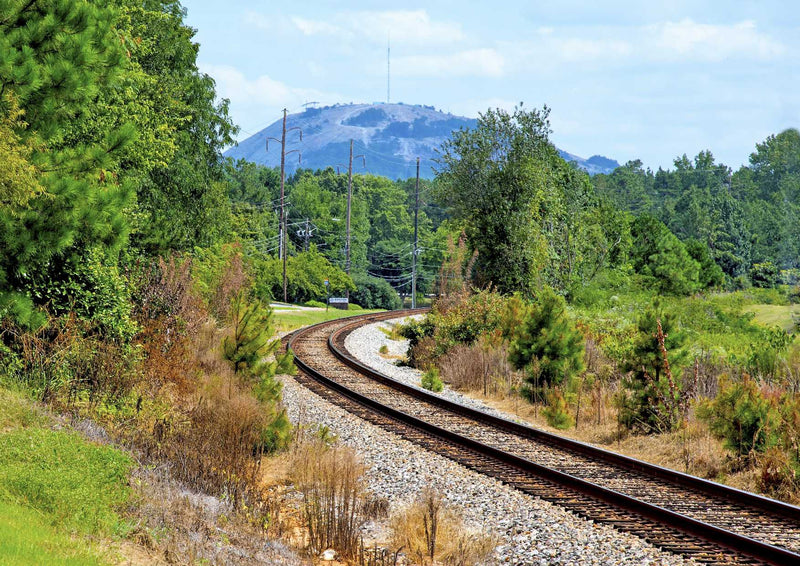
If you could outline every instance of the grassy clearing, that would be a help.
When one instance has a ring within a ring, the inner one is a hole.
[[[30,508],[0,500],[0,564],[19,566],[70,566],[99,565],[103,563],[94,550],[84,541],[74,539],[60,530],[52,526],[47,515]]]
[[[345,317],[378,312],[383,312],[380,310],[370,310],[350,311],[331,308],[327,310],[323,309],[306,309],[290,311],[286,310],[275,310],[273,314],[277,327],[278,331],[291,331],[301,327]]]
[[[746,312],[753,312],[755,322],[769,327],[778,326],[787,331],[792,331],[795,326],[793,317],[800,317],[800,305],[794,305],[756,304],[746,307]]]
[[[75,433],[52,429],[47,417],[37,411],[24,395],[0,386],[0,463],[0,564],[102,564],[100,553],[83,536],[103,537],[126,532],[127,526],[119,513],[132,497],[127,478],[133,461],[122,452],[108,447],[93,445]]]

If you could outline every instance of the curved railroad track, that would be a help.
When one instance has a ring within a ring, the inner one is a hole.
[[[413,314],[414,310],[359,316],[316,325],[295,332],[285,340],[294,353],[300,382],[324,398],[425,448],[448,457],[472,469],[494,477],[525,492],[566,507],[580,516],[637,535],[662,549],[687,556],[706,564],[749,564],[800,565],[800,508],[646,463],[528,427],[453,403],[426,391],[397,382],[361,364],[344,349],[345,336],[363,324]]]

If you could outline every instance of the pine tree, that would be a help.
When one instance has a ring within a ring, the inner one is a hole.
[[[103,140],[84,142],[65,139],[71,125],[87,119],[100,92],[116,84],[123,65],[124,53],[114,32],[114,13],[104,6],[70,0],[0,0],[0,93],[0,115],[9,117],[14,111],[11,100],[18,104],[27,126],[18,121],[13,130],[20,143],[31,148],[29,161],[41,174],[39,181],[43,189],[20,210],[0,205],[0,247],[4,252],[0,258],[0,303],[19,318],[34,305],[48,303],[47,287],[55,284],[69,288],[69,270],[70,260],[98,247],[102,248],[111,262],[127,235],[128,223],[122,211],[130,202],[130,188],[119,181],[115,171],[116,157],[136,133],[128,125],[105,133]]]
[[[503,318],[508,321],[518,321],[504,330],[510,341],[509,360],[517,369],[528,368],[532,371],[529,380],[535,389],[561,384],[567,381],[583,369],[583,358],[584,348],[582,336],[568,316],[563,298],[555,294],[552,290],[546,288],[539,292],[536,303],[526,309],[517,309]]]
[[[231,362],[237,375],[252,385],[255,395],[269,413],[267,427],[262,431],[259,448],[269,452],[285,446],[289,439],[291,428],[285,409],[280,405],[282,385],[275,377],[276,373],[288,373],[293,371],[292,356],[291,352],[281,355],[277,353],[281,342],[274,338],[274,327],[272,323],[272,310],[259,301],[249,302],[243,292],[234,297],[231,307],[231,321],[234,333],[223,341],[223,351],[225,358]]]

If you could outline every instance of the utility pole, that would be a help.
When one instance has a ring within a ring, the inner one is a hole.
[[[350,142],[350,146],[348,172],[348,191],[346,213],[346,260],[345,265],[347,274],[350,275],[351,263],[351,229],[350,231],[351,222],[352,181],[353,147],[354,141],[351,138]],[[354,157],[361,157],[363,160],[363,166],[366,167],[366,160],[365,155],[362,154]],[[349,290],[345,292],[349,302]]]
[[[414,243],[412,253],[412,309],[416,307],[416,291],[417,275],[416,268],[418,248],[418,223],[419,201],[419,186],[420,164],[420,158],[417,156],[416,165],[415,201],[414,226]]]
[[[287,130],[286,126],[288,110],[284,107],[283,112],[282,132],[281,139],[270,137],[266,139],[266,151],[269,151],[268,145],[270,139],[281,143],[281,150],[280,173],[281,177],[280,186],[280,208],[279,231],[279,244],[280,248],[279,255],[283,261],[283,301],[288,303],[287,288],[287,217],[285,209],[285,158],[287,154],[297,152],[301,161],[301,154],[297,149],[286,152],[286,137],[287,131],[299,130],[300,136],[300,141],[302,141],[302,131],[299,127],[294,127]]]
[[[310,232],[309,225],[309,220],[310,219],[306,218],[305,225],[305,229],[304,234],[305,238],[304,243],[304,251],[308,251],[309,245]]]

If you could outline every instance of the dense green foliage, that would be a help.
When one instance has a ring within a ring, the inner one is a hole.
[[[535,301],[530,305],[520,304],[519,299],[512,299],[507,306],[504,332],[510,341],[509,360],[517,369],[525,368],[529,370],[528,380],[535,389],[563,384],[583,369],[583,338],[567,315],[565,301],[546,287],[537,296]]]
[[[715,399],[701,406],[700,416],[710,422],[712,432],[724,439],[726,446],[741,457],[756,452],[763,452],[779,442],[780,415],[777,408],[760,390],[756,382],[750,378],[746,378],[739,382],[725,384],[720,393]]]
[[[800,238],[798,215],[800,208],[800,131],[791,129],[768,137],[751,155],[749,164],[734,172],[727,166],[716,163],[710,151],[700,152],[692,161],[684,155],[674,161],[675,170],[644,170],[640,161],[629,162],[608,175],[597,175],[592,179],[597,191],[621,209],[637,214],[649,213],[659,219],[682,241],[694,239],[707,245],[714,260],[730,280],[752,277],[754,284],[771,286],[778,282],[777,271],[797,268],[800,261]]]
[[[587,175],[571,167],[561,158],[549,139],[549,109],[526,111],[520,107],[510,114],[501,110],[489,111],[479,117],[476,130],[454,132],[453,139],[445,144],[439,161],[440,169],[435,188],[435,196],[455,218],[463,222],[469,245],[477,254],[472,280],[479,286],[494,285],[503,293],[520,292],[529,296],[541,285],[548,284],[563,292],[591,280],[602,267],[620,260],[628,243],[625,219],[620,223],[613,210],[602,205],[595,196]]]
[[[439,376],[439,370],[435,367],[431,367],[422,374],[421,381],[421,386],[426,389],[435,392],[441,392],[443,389],[443,384]]]
[[[353,280],[356,287],[356,291],[350,294],[351,301],[367,309],[379,309],[394,310],[400,308],[400,299],[392,286],[385,280],[380,278],[368,276],[355,276]]]

